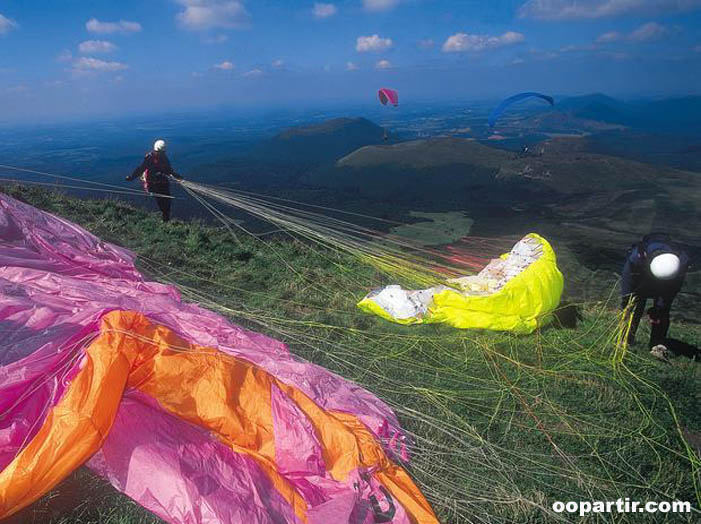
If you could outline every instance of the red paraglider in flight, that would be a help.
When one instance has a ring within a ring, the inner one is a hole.
[[[386,105],[391,104],[395,107],[399,106],[398,105],[398,94],[395,90],[387,88],[382,88],[378,90],[378,97],[382,105]],[[384,127],[383,141],[388,141],[388,135],[386,126],[382,126]]]
[[[380,102],[384,105],[391,103],[394,107],[398,106],[398,95],[397,91],[387,88],[382,88],[378,90],[378,95]]]

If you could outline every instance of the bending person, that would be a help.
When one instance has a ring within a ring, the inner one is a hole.
[[[627,340],[627,344],[633,344],[638,326],[646,307],[647,300],[650,299],[654,302],[648,312],[651,329],[649,347],[655,350],[652,352],[664,353],[667,349],[665,344],[670,323],[670,311],[674,299],[682,287],[689,264],[689,258],[687,252],[663,233],[650,233],[630,248],[625,261],[622,276],[622,309],[629,307],[632,314],[631,324]]]

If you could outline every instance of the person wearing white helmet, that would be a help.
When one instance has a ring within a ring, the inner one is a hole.
[[[623,269],[621,290],[622,294],[622,308],[632,313],[631,324],[627,340],[627,344],[633,344],[638,326],[646,307],[647,300],[652,299],[653,305],[648,311],[651,329],[649,346],[653,355],[667,354],[666,341],[670,323],[670,313],[672,302],[682,287],[689,265],[688,253],[665,233],[652,233],[643,237],[642,241],[635,244],[629,249]]]
[[[154,142],[153,150],[146,154],[143,161],[125,180],[130,181],[141,176],[146,192],[152,193],[161,212],[163,221],[167,223],[170,219],[171,204],[169,176],[181,180],[182,178],[172,168],[166,153],[166,144],[164,140],[159,139]]]

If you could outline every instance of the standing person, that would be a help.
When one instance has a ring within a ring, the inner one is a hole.
[[[622,276],[622,309],[630,306],[632,313],[631,325],[627,340],[627,344],[633,344],[638,326],[646,307],[647,300],[652,298],[653,304],[648,313],[651,329],[649,346],[655,356],[666,356],[667,349],[665,342],[670,322],[669,316],[673,300],[682,287],[689,264],[688,253],[665,233],[650,233],[630,248],[625,261]]]
[[[166,155],[166,144],[164,140],[160,139],[154,143],[153,150],[148,153],[141,164],[130,175],[125,178],[128,182],[138,177],[142,178],[145,190],[150,193],[154,193],[155,200],[162,215],[163,222],[168,222],[170,219],[170,211],[171,205],[169,177],[172,176],[180,181],[183,178],[174,172]]]

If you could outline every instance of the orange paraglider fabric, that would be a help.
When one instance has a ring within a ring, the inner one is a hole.
[[[154,399],[164,411],[205,430],[234,452],[248,456],[256,462],[268,477],[275,489],[290,505],[300,522],[314,522],[311,502],[301,489],[280,472],[277,455],[275,418],[272,395],[274,391],[280,391],[311,424],[319,444],[329,482],[349,483],[360,471],[387,490],[400,505],[399,509],[406,517],[392,522],[438,523],[429,504],[403,469],[391,461],[373,435],[355,415],[349,413],[325,411],[296,387],[284,383],[254,364],[217,350],[189,343],[164,326],[156,325],[140,313],[113,311],[102,317],[100,333],[86,348],[79,368],[59,402],[51,408],[38,432],[0,474],[0,518],[6,517],[38,499],[99,450],[109,433],[125,390],[136,390]]]

